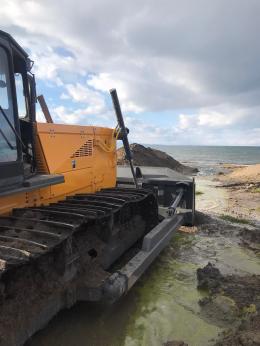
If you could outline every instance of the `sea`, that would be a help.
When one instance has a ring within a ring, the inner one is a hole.
[[[260,146],[194,146],[184,145],[180,146],[170,145],[149,145],[150,147],[164,151],[175,159],[182,163],[199,169],[199,175],[208,175],[215,174],[221,171],[225,173],[225,170],[221,164],[251,165],[253,164],[260,163]]]

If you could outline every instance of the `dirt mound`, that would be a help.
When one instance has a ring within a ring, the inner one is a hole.
[[[260,181],[260,164],[255,164],[257,165],[252,165],[245,167],[239,168],[235,170],[233,171],[235,172],[230,173],[229,177],[236,180],[245,181]]]
[[[161,167],[165,167],[169,168],[186,175],[191,175],[197,173],[199,169],[186,166],[174,159],[169,155],[162,151],[134,143],[130,145],[131,150],[133,158],[134,165],[139,166]],[[128,165],[128,162],[125,157],[125,152],[123,147],[117,150],[117,161],[118,165]]]
[[[260,275],[248,275],[244,276],[232,275],[223,276],[219,270],[211,264],[209,262],[207,266],[197,271],[198,287],[209,290],[209,296],[199,301],[203,314],[207,317],[219,322],[224,322],[235,323],[236,328],[228,332],[223,333],[222,337],[217,341],[216,346],[230,346],[241,345],[245,346],[252,345],[260,345],[260,298],[259,294],[260,290]]]
[[[256,187],[259,186],[260,180],[260,164],[256,164],[252,165],[244,166],[239,166],[235,165],[231,167],[228,168],[231,169],[231,172],[226,174],[222,173],[221,175],[218,175],[217,180],[221,181],[230,185],[234,185],[256,184]]]
[[[247,229],[245,228],[240,232],[241,240],[241,244],[255,252],[255,253],[260,254],[260,229],[256,227],[256,228],[251,229]]]
[[[204,268],[197,270],[198,288],[208,289],[211,295],[219,294],[224,295],[234,300],[239,309],[245,308],[253,304],[255,305],[257,309],[260,309],[260,298],[259,294],[260,290],[260,275],[250,275],[244,276],[230,275],[224,276],[220,273],[219,269],[214,266],[209,262]]]
[[[260,346],[260,317],[259,315],[251,318],[249,322],[245,322],[244,324],[241,324],[240,328],[235,331],[231,332],[224,336],[222,340],[218,341],[215,346]]]

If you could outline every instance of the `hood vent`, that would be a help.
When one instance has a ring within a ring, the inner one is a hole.
[[[88,156],[92,156],[93,154],[93,140],[88,140],[76,151],[75,151],[71,157],[72,158],[84,157]]]

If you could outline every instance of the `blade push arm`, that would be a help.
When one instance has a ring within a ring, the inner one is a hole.
[[[136,177],[133,165],[133,161],[129,143],[128,138],[128,133],[125,126],[123,117],[116,89],[111,89],[110,92],[114,107],[115,112],[117,117],[118,124],[121,131],[123,144],[125,149],[126,157],[129,162],[129,163],[133,177],[134,183],[137,189],[138,187],[137,179]]]

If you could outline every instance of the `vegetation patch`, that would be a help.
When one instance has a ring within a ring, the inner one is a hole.
[[[199,190],[198,189],[195,193],[197,195],[201,195],[205,193]]]
[[[251,189],[251,192],[254,193],[260,193],[260,187],[255,188]]]
[[[237,218],[230,215],[224,214],[223,214],[219,217],[223,220],[228,221],[234,223],[244,224],[248,224],[248,225],[252,224],[250,220],[243,218]]]

